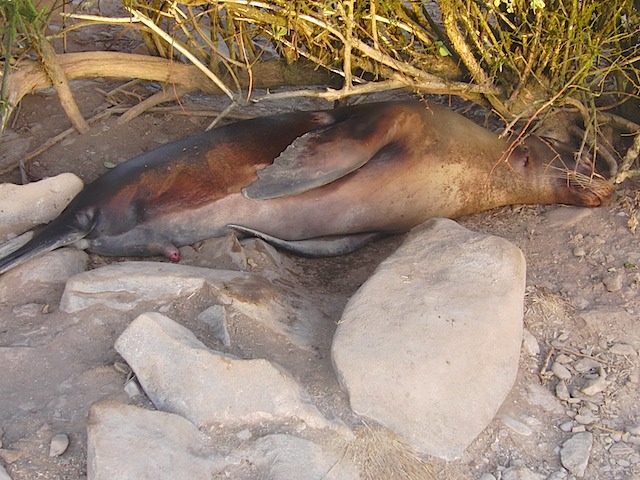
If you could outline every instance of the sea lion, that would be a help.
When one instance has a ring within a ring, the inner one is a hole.
[[[572,156],[560,151],[548,142],[532,136],[517,145],[443,107],[417,100],[365,104],[324,111],[286,113],[242,121],[162,146],[123,163],[103,175],[78,194],[62,214],[19,249],[0,260],[0,274],[37,254],[70,244],[103,255],[138,256],[163,254],[172,261],[179,261],[179,247],[227,233],[232,224],[245,231],[271,236],[290,251],[311,255],[346,253],[385,233],[406,231],[432,217],[453,218],[509,204],[568,204],[597,207],[614,192],[610,183],[575,164]]]

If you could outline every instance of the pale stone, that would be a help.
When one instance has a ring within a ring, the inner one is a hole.
[[[448,459],[458,457],[491,420],[512,386],[516,376],[522,335],[523,302],[525,283],[525,263],[521,251],[506,240],[470,231],[450,220],[434,219],[413,230],[399,249],[383,262],[349,302],[339,323],[332,346],[332,358],[340,383],[348,393],[352,409],[359,414],[373,419],[398,434],[420,452]]]
[[[563,444],[560,453],[561,464],[571,473],[581,479],[585,473],[593,443],[593,435],[588,432],[582,432],[574,435]]]
[[[110,401],[104,401],[91,406],[87,423],[87,480],[125,480],[187,478],[191,480],[210,480],[224,465],[221,458],[210,448],[211,441],[191,423],[178,415],[162,412],[146,410],[138,407],[120,404]]]
[[[129,364],[147,395],[158,409],[180,414],[198,426],[216,425],[221,424],[230,426],[299,420],[314,428],[336,427],[311,404],[307,394],[287,372],[265,359],[244,360],[207,349],[190,331],[160,313],[147,313],[137,317],[116,341],[115,348]]]
[[[17,185],[5,183],[0,185],[0,242],[8,239],[38,225],[47,223],[58,216],[67,205],[83,188],[83,183],[77,176],[71,173],[64,173],[56,176],[24,185]]]
[[[62,248],[31,259],[24,263],[0,276],[0,302],[12,305],[23,305],[29,303],[59,303],[64,290],[67,280],[74,275],[86,271],[88,267],[89,258],[86,253],[75,248]]]
[[[169,263],[144,261],[128,261],[103,267],[71,277],[68,281],[60,302],[60,310],[71,313],[100,306],[122,311],[135,311],[162,310],[173,305],[192,302],[194,297],[204,304],[218,305],[243,315],[256,324],[282,336],[299,348],[312,349],[313,339],[310,334],[310,325],[323,317],[320,309],[310,305],[307,299],[296,300],[296,307],[292,306],[287,300],[291,295],[291,291],[275,285],[269,280],[257,274],[226,270],[220,270]],[[223,342],[232,340],[225,338],[225,332],[218,331]]]

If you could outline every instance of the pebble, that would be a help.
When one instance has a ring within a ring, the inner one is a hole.
[[[552,473],[548,476],[546,480],[565,480],[569,477],[568,476],[567,472],[564,470],[559,470]]]
[[[609,348],[610,353],[623,356],[632,356],[636,355],[635,349],[629,344],[618,343],[613,345]]]
[[[576,246],[573,250],[573,255],[576,257],[584,257],[586,254],[586,252],[584,248],[580,246]]]
[[[520,435],[527,436],[532,435],[533,431],[530,427],[525,424],[506,415],[503,415],[500,417],[504,424],[512,430]]]
[[[628,438],[627,443],[629,443],[635,445],[640,445],[640,436],[637,436],[633,435]]]
[[[139,384],[136,380],[130,380],[125,384],[124,389],[127,394],[129,398],[133,398],[142,394],[143,393]]]
[[[555,390],[557,398],[561,399],[559,400],[567,401],[571,399],[571,397],[565,381],[561,380],[560,380],[556,386]]]
[[[15,462],[20,459],[21,455],[21,452],[17,450],[9,449],[0,449],[0,459],[1,457],[7,464],[11,464]]]
[[[568,421],[563,423],[558,427],[563,431],[566,432],[571,432],[574,427],[574,422],[572,421]]]
[[[526,354],[531,357],[537,357],[540,352],[540,347],[535,337],[525,328],[523,331],[523,349]]]
[[[633,447],[629,446],[622,442],[619,442],[614,444],[610,447],[609,452],[612,455],[618,455],[627,456],[635,453],[635,449]]]
[[[63,433],[60,433],[53,436],[51,440],[49,453],[49,457],[56,457],[61,455],[67,450],[69,443],[69,439],[67,435]]]
[[[589,358],[582,358],[573,363],[573,368],[579,373],[585,373],[591,371],[596,371],[600,369],[600,363],[593,359]]]
[[[625,427],[625,431],[631,434],[632,435],[640,435],[640,424],[631,424],[626,426]],[[2,431],[0,428],[0,432]],[[0,437],[1,439],[1,434]]]
[[[236,434],[236,436],[238,439],[246,441],[252,438],[252,434],[250,430],[248,429],[244,429],[242,430]]]
[[[579,414],[574,417],[574,420],[579,423],[583,425],[588,425],[596,421],[597,419],[591,412],[587,410],[585,414]]]
[[[2,465],[0,465],[0,480],[11,480],[11,478],[6,471]]]
[[[615,442],[620,442],[622,438],[622,432],[615,431],[617,432],[612,432],[610,435],[611,439]]]
[[[552,373],[561,380],[570,380],[571,378],[571,374],[567,367],[557,362],[554,362],[551,368]]]
[[[561,364],[565,365],[573,362],[574,359],[569,356],[565,354],[561,354],[556,357],[555,361]]]
[[[579,478],[583,477],[586,469],[593,443],[593,435],[588,432],[582,432],[574,435],[563,444],[560,453],[560,459],[563,466],[572,474]]]
[[[591,396],[600,393],[604,391],[608,385],[608,383],[605,376],[601,375],[594,379],[587,381],[586,385],[580,390],[586,395]]]
[[[608,292],[616,292],[622,289],[623,283],[623,274],[616,274],[614,275],[610,275],[603,278],[603,282]]]
[[[483,474],[482,474],[479,480],[497,480],[495,476],[493,474],[489,473],[485,473]]]

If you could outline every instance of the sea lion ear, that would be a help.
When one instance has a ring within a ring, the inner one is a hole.
[[[363,108],[336,124],[311,131],[297,138],[276,158],[272,164],[257,172],[258,179],[242,190],[243,194],[250,199],[270,199],[296,195],[328,184],[356,170],[368,162],[379,151],[393,140],[398,124],[398,112],[391,109],[382,109],[376,112],[369,108]]]

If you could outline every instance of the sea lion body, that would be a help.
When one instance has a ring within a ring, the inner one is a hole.
[[[610,184],[597,178],[592,181],[575,170],[571,158],[561,159],[550,145],[532,136],[517,146],[444,107],[417,101],[404,101],[368,104],[325,111],[282,114],[240,122],[160,147],[119,165],[86,187],[59,216],[23,247],[0,262],[0,272],[36,254],[70,243],[104,255],[163,255],[178,261],[178,247],[227,233],[232,223],[288,241],[374,232],[404,232],[432,217],[453,218],[509,204],[541,204],[562,203],[596,207],[612,193]]]

